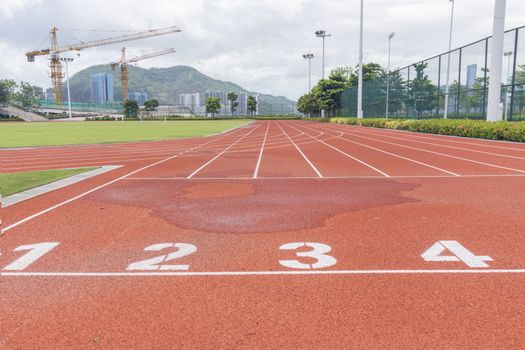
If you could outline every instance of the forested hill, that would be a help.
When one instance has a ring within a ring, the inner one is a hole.
[[[233,83],[218,80],[208,77],[192,67],[184,66],[176,66],[168,68],[154,68],[146,69],[134,66],[129,66],[129,91],[147,92],[150,98],[157,98],[161,104],[174,104],[178,103],[178,95],[184,93],[190,93],[210,91],[222,91],[226,93],[231,91],[256,94],[256,92],[250,92]],[[90,102],[90,75],[96,73],[101,73],[108,72],[113,73],[114,87],[114,97],[116,101],[121,100],[121,90],[120,73],[119,68],[114,72],[109,65],[96,65],[83,70],[73,75],[70,80],[72,100],[79,102]],[[264,94],[259,94],[260,102],[266,104],[291,104],[294,102],[282,96],[275,96]]]

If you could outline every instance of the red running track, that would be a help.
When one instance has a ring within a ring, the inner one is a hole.
[[[259,122],[213,137],[149,143],[1,151],[5,171],[72,166],[123,164],[123,168],[2,210],[3,230],[0,247],[0,348],[242,348],[441,349],[446,348],[525,349],[525,240],[525,212],[522,199],[525,188],[525,145],[298,121]]]

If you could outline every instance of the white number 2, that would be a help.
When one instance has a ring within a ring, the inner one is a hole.
[[[14,252],[25,251],[30,251],[9,265],[2,269],[8,271],[21,271],[23,270],[43,256],[60,244],[56,242],[49,242],[47,243],[41,243],[29,245],[20,246],[13,250]]]
[[[434,262],[457,262],[461,261],[471,268],[486,268],[490,266],[486,263],[494,260],[489,256],[477,256],[456,241],[440,241],[436,243],[421,255],[425,261]],[[448,250],[454,255],[441,255],[446,249]]]
[[[188,270],[190,266],[188,265],[162,265],[162,263],[178,259],[192,254],[197,251],[197,247],[191,244],[181,243],[163,243],[149,246],[144,249],[146,251],[161,251],[170,248],[177,248],[177,251],[166,255],[163,255],[137,262],[130,264],[127,268],[128,271],[171,271],[176,270],[181,271]]]
[[[311,251],[303,252],[299,252],[295,254],[299,257],[303,257],[312,258],[318,261],[313,264],[302,263],[296,260],[280,260],[279,263],[284,266],[289,268],[300,269],[318,269],[330,267],[335,265],[338,261],[333,257],[327,254],[333,249],[328,245],[319,243],[301,242],[294,243],[283,244],[280,248],[280,250],[295,250],[302,247],[309,247],[313,249]]]

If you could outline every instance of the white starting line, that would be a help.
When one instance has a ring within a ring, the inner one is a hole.
[[[480,270],[476,269],[448,270],[434,270],[416,269],[414,270],[332,270],[314,271],[310,270],[300,271],[229,271],[207,272],[1,272],[0,277],[49,277],[70,278],[93,277],[113,277],[111,278],[120,277],[210,277],[233,276],[286,276],[309,275],[430,275],[434,274],[443,275],[452,275],[456,274],[465,275],[504,274],[525,274],[525,269],[488,269]]]

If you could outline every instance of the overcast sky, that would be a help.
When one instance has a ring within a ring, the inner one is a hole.
[[[324,28],[334,36],[327,39],[326,56],[327,73],[333,67],[357,64],[359,12],[359,0],[151,0],[94,0],[86,1],[64,0],[0,0],[0,77],[27,81],[45,87],[50,86],[46,57],[37,57],[35,63],[28,63],[24,55],[25,51],[49,48],[49,29],[54,26],[59,28],[59,45],[125,34],[112,30],[136,30],[160,28],[175,25],[182,29],[182,33],[125,43],[129,57],[172,47],[178,49],[175,54],[143,61],[137,65],[145,68],[189,65],[212,77],[237,83],[248,90],[285,96],[296,100],[308,87],[308,64],[302,57],[303,52],[316,54],[312,71],[314,81],[321,76],[321,40],[315,37],[314,32]],[[387,36],[392,30],[396,32],[392,48],[392,67],[403,66],[447,50],[450,4],[449,0],[365,0],[365,60],[387,65]],[[453,46],[459,46],[491,35],[494,0],[456,0],[455,26]],[[70,67],[71,74],[94,64],[108,63],[117,59],[123,43],[109,46],[88,49],[81,52]],[[507,0],[507,14],[506,29],[525,25],[525,0]]]

